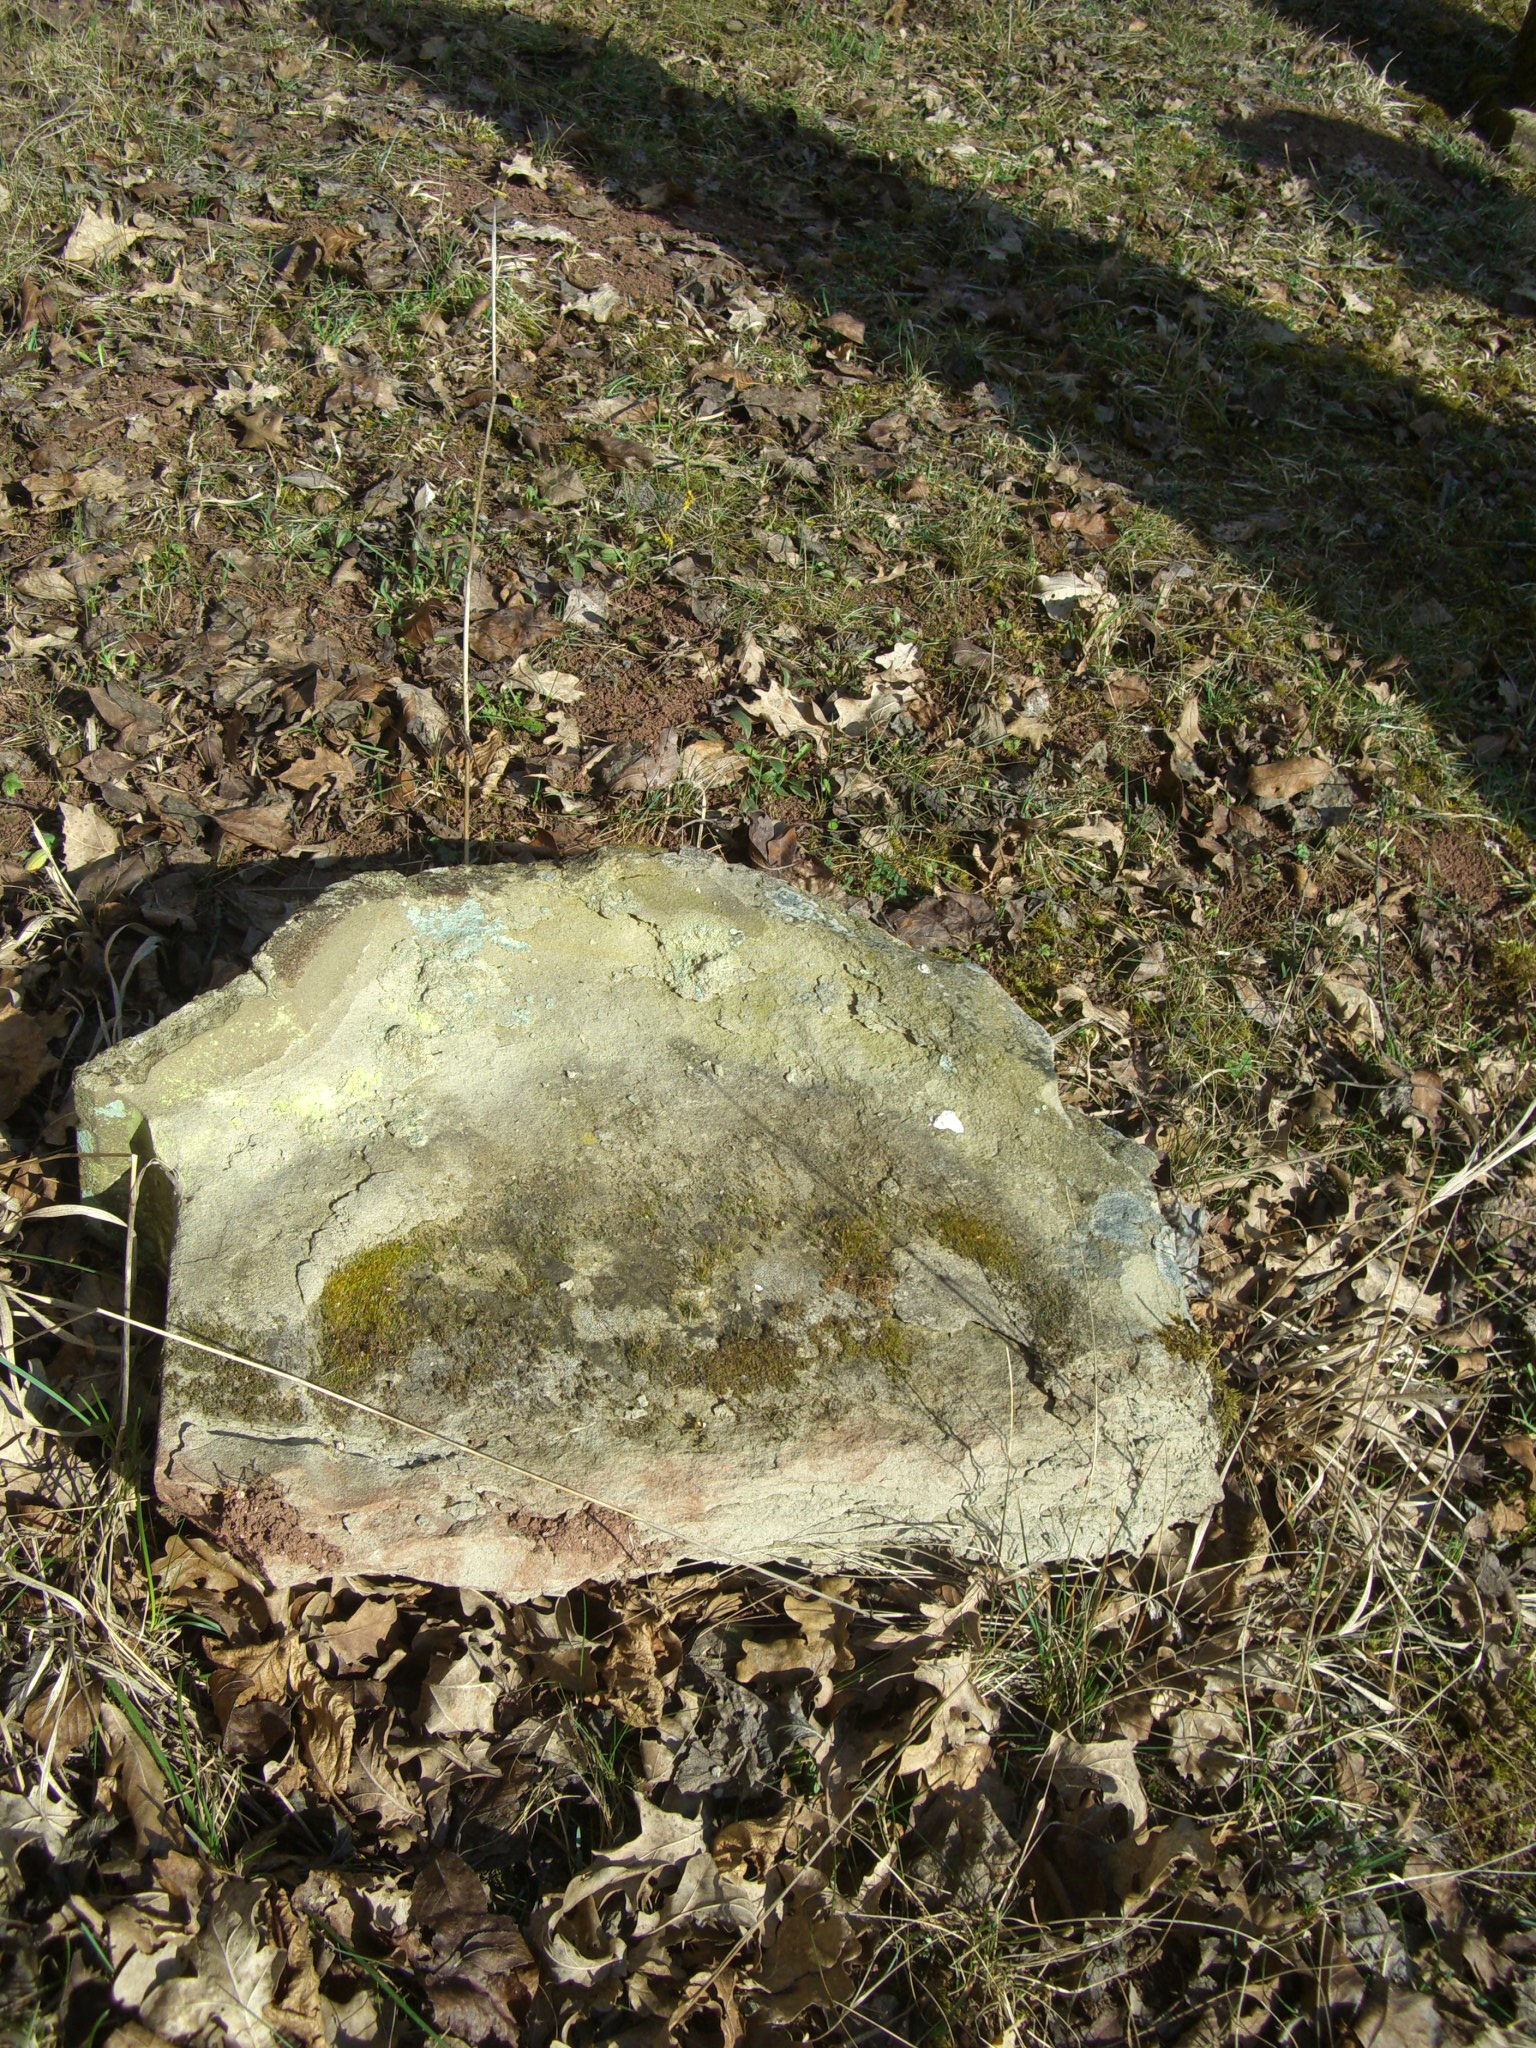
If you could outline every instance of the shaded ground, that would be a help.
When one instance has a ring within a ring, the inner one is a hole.
[[[496,120],[513,149],[544,138],[656,222],[707,236],[760,278],[862,322],[867,360],[888,368],[913,364],[965,395],[987,378],[1004,416],[1038,450],[1060,442],[1160,512],[1229,549],[1255,576],[1297,593],[1378,658],[1413,649],[1430,702],[1462,730],[1498,684],[1529,688],[1536,531],[1531,412],[1519,393],[1450,389],[1405,351],[1399,369],[1271,293],[1267,298],[1153,260],[1149,238],[1070,231],[1049,208],[1019,208],[1006,178],[972,186],[964,156],[941,183],[892,149],[875,154],[807,119],[797,107],[704,90],[614,35],[590,47],[569,29],[507,11],[319,8],[316,18],[369,54],[384,48]],[[1315,125],[1288,166],[1283,152],[1251,150],[1262,162],[1313,172],[1326,208],[1353,202],[1355,223],[1410,271],[1518,314],[1533,226],[1529,199],[1500,176],[1438,165],[1433,152],[1386,139],[1341,153],[1318,146]],[[1441,635],[1421,616],[1424,569],[1451,596]],[[1313,260],[1335,292],[1337,252],[1325,230]],[[1338,172],[1355,165],[1355,193],[1340,193]]]
[[[1531,2028],[1532,1496],[1531,843],[1532,184],[1434,103],[1442,17],[912,4],[883,15],[662,4],[643,12],[38,7],[5,15],[0,529],[7,607],[0,778],[6,1241],[5,1998],[22,2038],[207,2043],[676,2039],[1489,2041]],[[236,1557],[160,1520],[135,1485],[153,1404],[154,1340],[122,1341],[122,1232],[71,1211],[69,1072],[91,1049],[234,972],[293,897],[360,863],[453,859],[550,856],[612,838],[710,845],[982,962],[1054,1027],[1068,1096],[1158,1148],[1232,1445],[1228,1501],[1211,1524],[1090,1572],[921,1574],[795,1590],[707,1575],[517,1610],[405,1584],[266,1593]],[[1467,21],[1467,65],[1515,22]]]

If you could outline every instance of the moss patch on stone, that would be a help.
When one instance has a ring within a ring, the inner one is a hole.
[[[913,1350],[913,1337],[893,1315],[883,1313],[874,1323],[836,1316],[818,1325],[816,1335],[831,1344],[835,1358],[871,1361],[892,1372],[901,1372],[910,1362]]]
[[[685,1264],[686,1277],[699,1286],[710,1286],[754,1248],[763,1245],[779,1226],[760,1201],[749,1192],[722,1196],[715,1205],[707,1226],[693,1245]]]
[[[793,1381],[803,1365],[796,1345],[779,1332],[763,1329],[723,1336],[702,1360],[704,1384],[711,1393],[727,1399],[782,1389]]]
[[[401,1239],[387,1240],[365,1248],[338,1264],[325,1280],[318,1305],[319,1381],[335,1391],[351,1391],[404,1360],[415,1328],[408,1299],[415,1283],[431,1270],[430,1248],[423,1232]]]
[[[880,1220],[864,1212],[842,1212],[827,1218],[822,1227],[822,1239],[828,1259],[829,1276],[833,1284],[867,1301],[882,1300],[888,1296],[895,1279],[891,1264],[891,1236]]]
[[[1048,1265],[1046,1253],[1032,1251],[1001,1225],[974,1209],[950,1204],[927,1214],[925,1225],[936,1243],[981,1269],[1022,1312],[1031,1347],[1043,1359],[1058,1364],[1072,1353],[1079,1310],[1079,1293],[1068,1276]]]
[[[1022,1262],[1019,1246],[1006,1230],[977,1212],[956,1205],[934,1211],[926,1221],[936,1243],[998,1277],[1016,1281],[1022,1277]]]
[[[697,1347],[684,1341],[671,1328],[629,1335],[619,1341],[619,1350],[626,1365],[658,1386],[696,1381],[701,1353]]]
[[[1203,1368],[1210,1386],[1211,1410],[1223,1447],[1229,1450],[1241,1432],[1242,1406],[1217,1349],[1207,1334],[1191,1321],[1177,1319],[1164,1325],[1158,1333],[1159,1340],[1171,1356]]]
[[[172,1347],[170,1373],[195,1387],[197,1404],[209,1414],[244,1423],[298,1425],[304,1418],[303,1400],[289,1385],[234,1359],[187,1347]],[[197,1328],[186,1333],[200,1342],[243,1353],[250,1351],[237,1332],[206,1320]]]

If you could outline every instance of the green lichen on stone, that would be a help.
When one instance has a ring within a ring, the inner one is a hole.
[[[335,1391],[350,1391],[403,1362],[418,1326],[408,1304],[411,1291],[435,1265],[424,1232],[404,1238],[383,1241],[362,1249],[336,1266],[326,1278],[318,1304],[319,1382]]]

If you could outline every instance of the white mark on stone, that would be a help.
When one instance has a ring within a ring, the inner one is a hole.
[[[958,1114],[952,1110],[945,1110],[934,1116],[931,1121],[932,1128],[937,1131],[960,1135],[964,1133],[964,1125]]]

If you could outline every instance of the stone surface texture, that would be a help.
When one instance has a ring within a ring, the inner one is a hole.
[[[845,1566],[935,1547],[1028,1562],[1137,1544],[1163,1522],[1199,1513],[1217,1494],[1210,1380],[1189,1337],[1170,1239],[1148,1186],[1148,1156],[1060,1105],[1049,1036],[975,966],[923,958],[853,915],[702,855],[618,851],[571,863],[366,876],[338,883],[278,932],[247,974],[90,1064],[76,1083],[87,1191],[121,1199],[131,1152],[146,1243],[168,1266],[168,1325],[182,1335],[284,1368],[283,1382],[180,1341],[166,1345],[156,1470],[162,1500],[217,1530],[283,1584],[336,1572],[411,1575],[524,1595],[699,1559]]]

